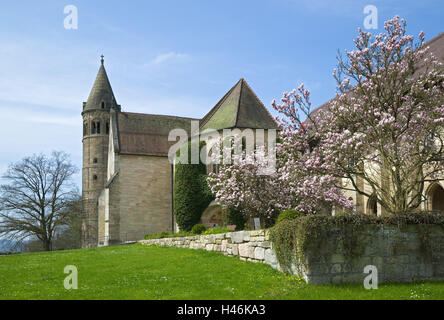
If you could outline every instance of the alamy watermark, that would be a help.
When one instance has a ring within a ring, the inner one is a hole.
[[[364,19],[363,24],[365,29],[377,29],[378,27],[378,10],[376,6],[372,5],[368,5],[364,7],[363,13],[366,15]]]
[[[64,28],[68,30],[73,30],[71,29],[77,30],[78,28],[78,10],[76,6],[72,5],[68,5],[64,7],[64,14],[68,14],[67,15],[64,19],[63,24],[64,22]]]
[[[368,290],[373,289],[378,289],[378,271],[376,266],[372,265],[368,265],[364,267],[364,271],[363,272],[368,275],[364,278],[364,288]]]
[[[64,273],[69,275],[65,277],[64,282],[64,287],[66,290],[70,290],[74,289],[74,290],[78,289],[78,271],[76,266],[72,265],[66,265],[64,269]]]

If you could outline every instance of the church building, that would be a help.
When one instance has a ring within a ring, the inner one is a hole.
[[[173,210],[174,168],[168,158],[168,151],[175,141],[168,141],[168,136],[172,129],[182,129],[191,134],[191,121],[199,121],[200,130],[245,129],[277,129],[277,124],[266,108],[249,86],[244,79],[240,79],[202,119],[173,116],[124,112],[115,97],[104,66],[103,55],[99,70],[88,99],[83,105],[83,158],[82,181],[83,215],[83,247],[90,247],[143,239],[146,234],[165,231],[177,231]],[[202,223],[208,223],[218,212],[217,204],[212,203],[202,217]]]

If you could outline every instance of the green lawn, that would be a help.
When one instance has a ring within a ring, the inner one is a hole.
[[[382,285],[376,290],[365,290],[362,285],[322,286],[306,285],[293,276],[285,276],[267,265],[241,261],[218,253],[187,249],[150,247],[139,245],[123,246],[4,256],[0,256],[0,299],[444,299],[444,283],[430,283]],[[63,280],[67,276],[63,271],[66,265],[75,265],[78,270],[78,290],[66,290],[63,285]]]

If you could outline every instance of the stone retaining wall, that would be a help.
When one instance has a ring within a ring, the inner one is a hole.
[[[407,282],[427,280],[444,280],[444,227],[436,225],[410,225],[401,227],[380,225],[382,226],[367,226],[358,230],[354,230],[356,237],[347,243],[339,229],[332,229],[327,241],[324,241],[322,246],[308,248],[306,254],[306,260],[303,272],[309,283],[319,284],[330,283],[362,283],[367,274],[363,273],[365,267],[371,265],[377,267],[378,282]],[[355,252],[350,256],[350,245]]]
[[[241,231],[221,234],[194,236],[144,240],[138,242],[147,245],[172,246],[195,249],[203,249],[209,251],[217,251],[229,256],[234,256],[238,257],[242,260],[267,263],[273,267],[278,269],[278,263],[269,240],[268,230],[257,230],[253,231]]]
[[[343,234],[338,230],[332,230],[328,240],[323,242],[321,246],[317,245],[308,248],[305,254],[306,260],[299,269],[293,265],[293,273],[299,273],[309,284],[350,283],[362,283],[366,275],[363,268],[368,265],[377,266],[378,282],[410,282],[416,280],[444,280],[444,228],[440,226],[430,226],[425,233],[418,224],[400,228],[393,226],[369,226],[358,231],[356,247],[360,249],[358,254],[352,258],[348,256]],[[268,230],[258,230],[254,231],[242,231],[223,234],[144,240],[139,242],[146,245],[172,246],[221,252],[226,255],[238,257],[242,260],[266,263],[277,269],[281,270],[269,238]]]

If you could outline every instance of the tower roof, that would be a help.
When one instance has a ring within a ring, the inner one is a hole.
[[[104,109],[108,109],[112,108],[120,111],[120,107],[117,103],[110,83],[104,66],[103,54],[101,57],[101,64],[97,75],[91,91],[87,101],[84,105],[83,111],[92,110]]]
[[[218,130],[226,128],[245,128],[278,129],[278,126],[273,118],[266,108],[243,78],[241,78],[212,109],[201,121],[201,129],[211,129]]]

